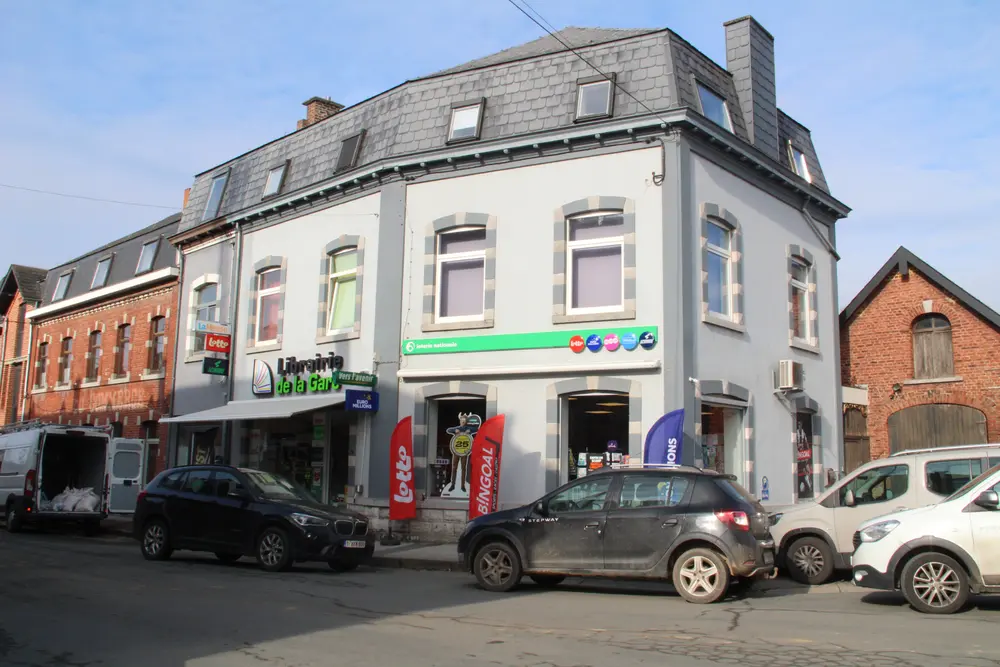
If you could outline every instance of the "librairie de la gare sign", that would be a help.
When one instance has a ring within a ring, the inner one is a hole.
[[[298,359],[293,356],[278,359],[276,368],[277,382],[274,381],[270,366],[261,359],[254,360],[253,377],[253,393],[258,396],[315,393],[337,391],[344,385],[358,386],[372,388],[376,386],[377,377],[372,373],[344,371],[344,358],[331,352],[325,356],[317,353],[314,358]],[[307,373],[309,377],[301,377]]]

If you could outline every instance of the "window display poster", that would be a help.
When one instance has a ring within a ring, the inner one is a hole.
[[[814,498],[813,477],[812,473],[813,467],[813,452],[812,413],[798,412],[795,417],[795,435],[797,496],[801,499]]]
[[[483,421],[481,415],[485,413],[485,399],[463,399],[461,400],[443,400],[437,402],[436,456],[432,495],[444,498],[469,499],[469,475],[468,464],[474,438]]]

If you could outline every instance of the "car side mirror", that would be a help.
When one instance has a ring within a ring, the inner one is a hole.
[[[1000,497],[996,491],[990,490],[983,492],[975,499],[974,504],[988,510],[996,510],[1000,509]]]
[[[844,506],[851,507],[855,506],[856,500],[854,495],[851,490],[846,490],[844,497]]]
[[[535,504],[533,508],[533,512],[543,517],[547,515],[545,504],[543,501],[540,501]]]

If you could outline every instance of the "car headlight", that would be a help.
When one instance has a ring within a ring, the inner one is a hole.
[[[290,515],[290,519],[299,526],[306,527],[315,527],[326,526],[330,523],[324,519],[310,515],[301,513],[294,513]]]
[[[870,526],[860,532],[862,542],[867,543],[877,542],[885,537],[897,527],[900,522],[896,520],[888,520]]]
[[[783,513],[775,513],[770,515],[770,525],[773,526],[779,522],[783,515]]]

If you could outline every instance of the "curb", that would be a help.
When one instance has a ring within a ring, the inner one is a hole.
[[[457,572],[464,570],[457,561],[455,562],[431,559],[407,558],[388,556],[381,556],[375,555],[367,563],[373,567],[433,571]]]

